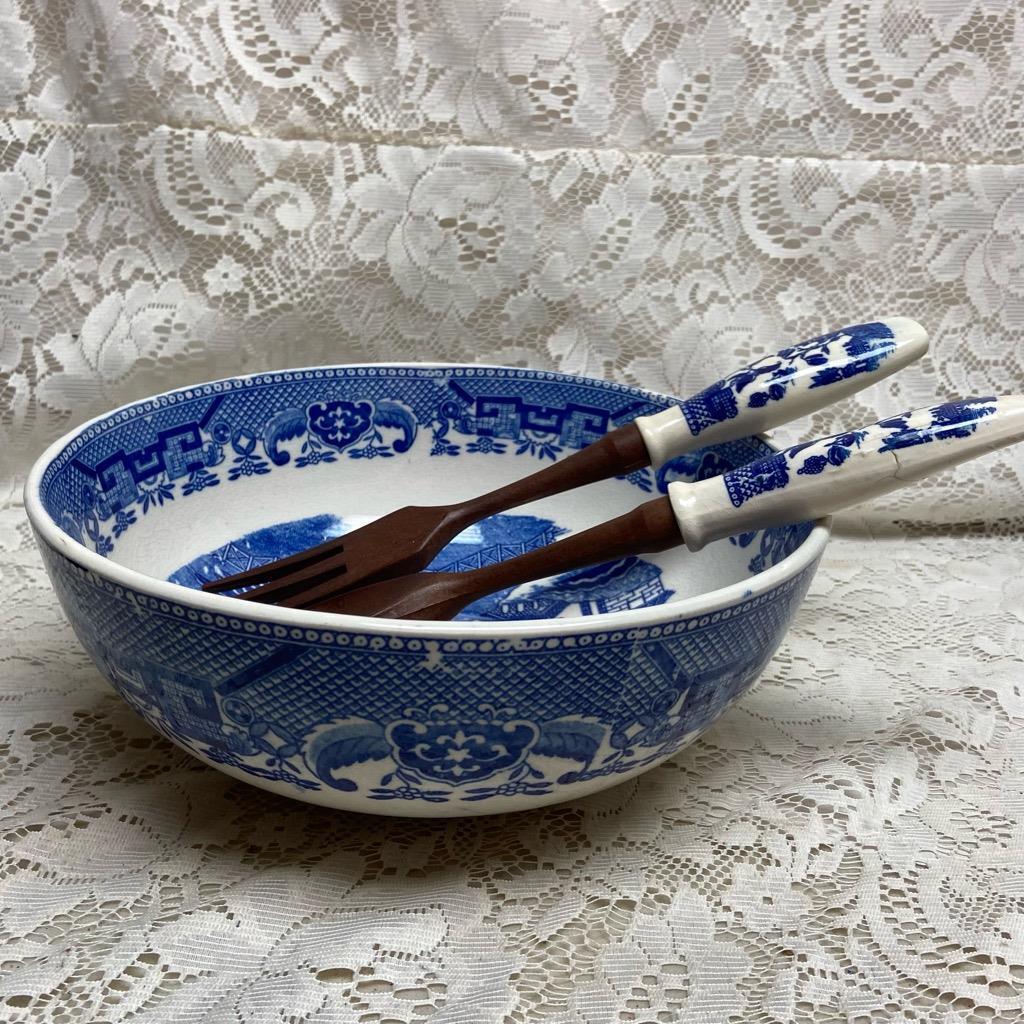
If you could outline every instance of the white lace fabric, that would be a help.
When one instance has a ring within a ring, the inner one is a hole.
[[[932,353],[922,364],[780,435],[803,438],[954,396],[1024,391],[1024,8],[1010,0],[631,2],[166,3],[0,0],[0,651],[0,1019],[13,1022],[550,1022],[554,1024],[1017,1022],[1024,1018],[1024,454],[1010,449],[842,517],[799,618],[758,686],[696,744],[637,781],[575,803],[515,816],[435,823],[354,817],[276,798],[205,768],[145,727],[99,677],[61,616],[25,524],[19,485],[43,445],[89,415],[158,390],[242,371],[357,360],[475,360],[566,369],[684,394],[784,343],[880,314],[913,315],[932,332]]]

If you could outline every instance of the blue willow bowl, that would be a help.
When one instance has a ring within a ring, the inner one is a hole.
[[[451,502],[512,481],[593,441],[617,425],[669,406],[673,399],[617,384],[548,372],[476,366],[384,365],[316,368],[232,378],[163,394],[122,407],[64,436],[35,463],[25,490],[28,512],[52,582],[81,643],[122,697],[153,727],[215,769],[269,790],[331,807],[375,813],[439,817],[518,810],[590,794],[651,768],[702,733],[756,679],[775,650],[810,582],[828,537],[827,523],[806,523],[734,537],[695,554],[681,549],[646,558],[628,558],[489,596],[451,622],[415,622],[324,614],[249,603],[198,591],[202,581],[257,565],[337,535],[405,503]],[[433,568],[469,568],[503,559],[628,510],[677,479],[700,479],[770,453],[765,440],[749,438],[682,456],[657,471],[644,470],[496,516],[461,534],[435,561]]]

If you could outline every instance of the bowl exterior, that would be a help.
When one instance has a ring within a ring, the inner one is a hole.
[[[490,636],[481,630],[466,638],[303,627],[257,618],[215,613],[189,605],[186,589],[180,602],[127,588],[73,561],[37,535],[44,561],[65,612],[87,652],[120,695],[157,730],[212,767],[279,793],[326,806],[368,813],[439,817],[514,811],[583,796],[646,770],[692,741],[752,685],[779,644],[817,568],[817,559],[770,589],[709,612],[625,629],[597,631],[584,619],[566,620],[564,632]]]

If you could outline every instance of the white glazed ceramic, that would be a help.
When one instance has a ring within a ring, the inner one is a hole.
[[[694,483],[670,482],[668,492],[679,528],[692,552],[710,542],[747,530],[826,516],[921,480],[928,475],[1024,439],[1024,396],[1013,395],[956,401],[892,417],[858,429],[804,443],[715,478]]]
[[[912,363],[928,350],[928,335],[919,323],[904,317],[891,317],[843,328],[785,348],[727,376],[681,404],[654,415],[638,417],[637,422],[655,466],[688,451],[744,436],[759,434],[798,419],[837,402]]]
[[[25,492],[28,512],[57,593],[82,643],[118,692],[151,724],[207,764],[272,791],[334,807],[375,813],[448,816],[517,810],[584,795],[645,771],[695,738],[753,683],[774,651],[808,586],[827,539],[827,526],[805,523],[743,534],[693,553],[684,548],[643,559],[629,559],[491,596],[451,623],[407,622],[336,616],[248,603],[195,590],[203,580],[301,549],[404,503],[450,502],[507,482],[600,437],[616,425],[678,405],[673,399],[606,382],[545,372],[489,367],[357,366],[309,369],[236,378],[172,392],[124,407],[80,427],[53,445],[34,466]],[[706,448],[643,471],[546,500],[479,524],[448,548],[435,565],[465,568],[520,552],[630,509],[674,480],[700,480],[773,453],[763,440],[748,438]]]

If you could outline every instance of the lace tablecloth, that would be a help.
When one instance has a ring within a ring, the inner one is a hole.
[[[841,519],[805,607],[760,684],[697,744],[637,781],[577,803],[512,817],[434,823],[351,817],[273,797],[204,768],[144,726],[101,680],[64,622],[32,546],[19,491],[28,464],[45,443],[88,415],[159,389],[245,370],[356,360],[433,359],[529,363],[687,393],[736,363],[835,325],[895,312],[919,318],[934,334],[927,362],[784,435],[800,437],[955,395],[1024,390],[1024,9],[1005,0],[479,2],[207,3],[0,0],[0,528],[3,642],[0,666],[0,1018],[13,1022],[638,1022],[1013,1022],[1024,1015],[1024,454],[1010,450]]]

